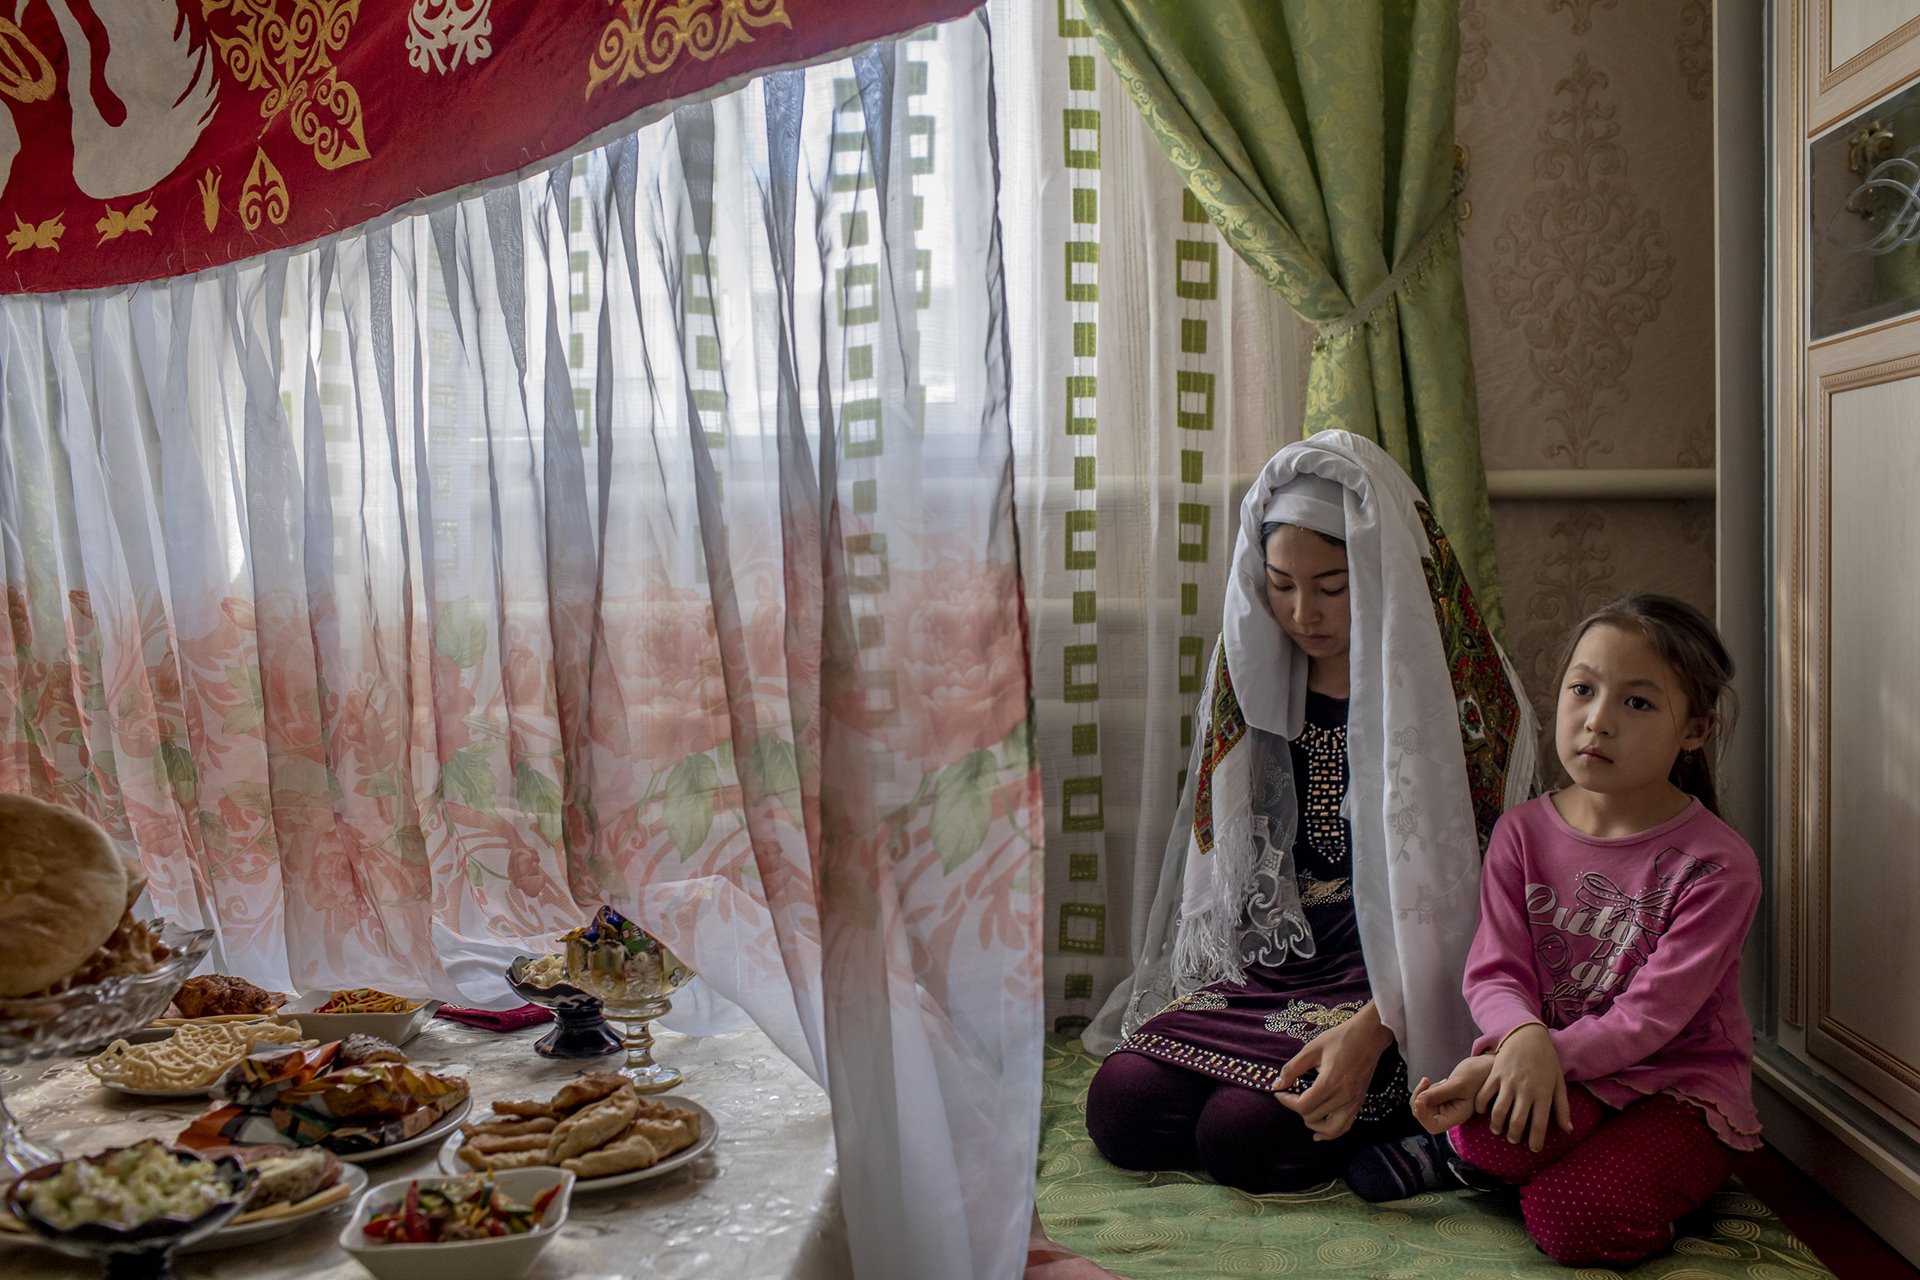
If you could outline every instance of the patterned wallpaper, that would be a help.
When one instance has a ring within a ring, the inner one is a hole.
[[[1467,218],[1462,237],[1486,465],[1491,469],[1711,467],[1714,443],[1711,7],[1706,0],[1462,0],[1457,135],[1468,150]],[[1495,537],[1515,659],[1538,708],[1550,711],[1555,661],[1567,627],[1612,594],[1648,589],[1672,593],[1711,610],[1715,583],[1712,502],[1496,502]]]

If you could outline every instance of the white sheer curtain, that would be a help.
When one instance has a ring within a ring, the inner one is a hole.
[[[1012,514],[1007,355],[987,27],[978,16],[803,71],[775,73],[523,180],[293,254],[127,291],[0,301],[0,512],[12,641],[0,655],[0,785],[81,807],[142,854],[163,914],[218,929],[223,967],[275,986],[369,985],[459,995],[447,957],[488,947],[537,948],[606,899],[640,918],[830,1090],[850,1235],[861,1276],[1012,1276],[1023,1266],[1040,1088],[1039,813]]]
[[[1019,485],[1023,575],[1031,616],[1037,736],[1046,792],[1046,1011],[1049,1030],[1076,1035],[1133,963],[1156,884],[1191,744],[1191,719],[1221,608],[1239,498],[1271,454],[1301,433],[1306,332],[1281,299],[1250,273],[1209,224],[1086,29],[1078,0],[991,0],[999,83],[1009,279],[1026,283],[1013,292],[1013,412]]]

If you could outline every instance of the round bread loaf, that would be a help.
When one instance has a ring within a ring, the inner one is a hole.
[[[73,972],[114,932],[128,906],[128,872],[102,828],[75,811],[20,795],[0,795],[0,999],[35,993]]]

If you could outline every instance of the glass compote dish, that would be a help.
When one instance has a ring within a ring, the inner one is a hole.
[[[0,999],[0,1067],[15,1067],[50,1057],[89,1053],[145,1025],[158,1016],[209,949],[214,935],[211,930],[188,931],[167,923],[160,935],[169,952],[152,972],[114,977],[45,997]],[[10,1183],[28,1171],[61,1159],[59,1151],[29,1138],[8,1109],[0,1089],[0,1185]]]
[[[658,1063],[651,1057],[654,1038],[647,1024],[671,1011],[670,996],[694,976],[693,971],[646,930],[603,905],[591,924],[563,935],[567,981],[601,1001],[605,1018],[623,1025],[627,1060],[620,1070],[642,1094],[664,1092],[681,1084],[685,1076],[676,1068]]]

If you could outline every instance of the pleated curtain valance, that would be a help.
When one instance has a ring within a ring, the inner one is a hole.
[[[379,0],[49,0],[0,16],[0,292],[44,292],[91,288],[186,274],[344,231],[416,199],[510,173],[574,148],[600,131],[772,67],[791,66],[970,11],[979,0]]]

